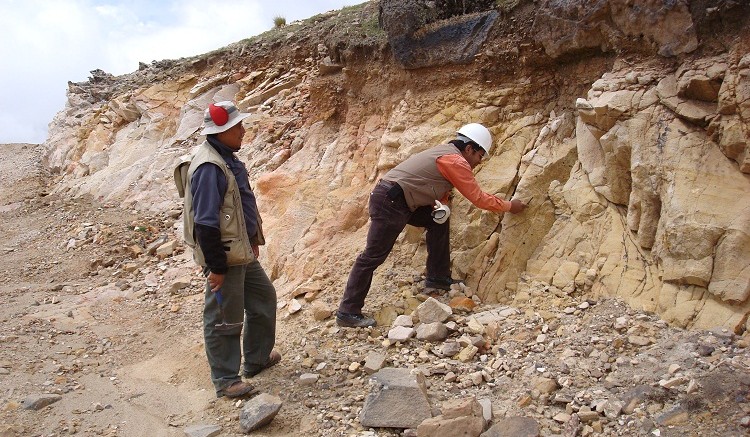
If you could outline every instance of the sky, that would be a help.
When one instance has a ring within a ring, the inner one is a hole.
[[[272,29],[275,17],[283,17],[287,23],[308,18],[321,13],[363,3],[367,0],[109,0],[0,0],[0,139],[0,143],[41,143],[46,140],[48,125],[58,111],[64,110],[68,81],[83,82],[88,80],[91,70],[100,69],[115,76],[138,70],[139,62],[150,63],[155,60],[174,59],[202,54]]]

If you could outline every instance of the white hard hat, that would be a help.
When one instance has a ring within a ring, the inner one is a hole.
[[[491,135],[488,129],[481,124],[477,123],[471,123],[463,126],[457,131],[457,134],[465,137],[475,143],[484,150],[487,155],[489,153],[492,143]]]

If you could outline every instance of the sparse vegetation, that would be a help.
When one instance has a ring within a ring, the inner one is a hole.
[[[319,16],[322,19],[330,20],[331,31],[328,35],[327,42],[331,47],[336,46],[340,42],[345,45],[367,46],[368,45],[375,46],[387,43],[387,36],[384,30],[379,26],[378,17],[378,2],[367,2],[357,5],[344,7],[339,11]]]
[[[385,34],[384,30],[380,27],[377,15],[372,15],[361,22],[361,28],[365,36],[372,37],[377,36],[381,36]]]
[[[273,20],[274,26],[276,28],[280,28],[286,25],[286,19],[282,16],[275,16]]]

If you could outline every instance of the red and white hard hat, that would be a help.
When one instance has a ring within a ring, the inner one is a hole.
[[[241,113],[234,103],[230,101],[220,101],[222,102],[212,103],[204,112],[204,118],[203,129],[200,134],[202,135],[215,134],[223,132],[234,126],[250,115],[249,113]]]

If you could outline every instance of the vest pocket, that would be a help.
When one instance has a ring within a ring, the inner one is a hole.
[[[241,239],[233,239],[231,240],[223,240],[222,245],[226,253],[227,259],[227,265],[238,265],[247,264],[255,260],[255,258],[251,250],[245,250],[246,246],[243,243]]]

